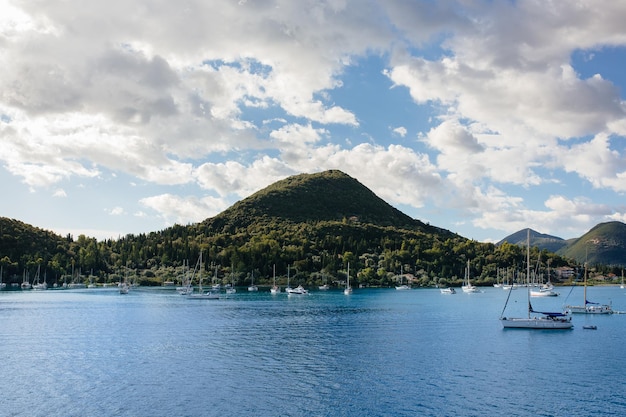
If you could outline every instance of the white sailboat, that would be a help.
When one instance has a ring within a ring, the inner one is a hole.
[[[188,295],[193,292],[193,288],[191,284],[191,276],[189,273],[189,268],[188,261],[183,261],[183,272],[181,278],[181,286],[176,287],[177,293],[183,295]]]
[[[548,262],[548,282],[543,284],[543,279],[541,276],[541,285],[534,289],[530,290],[530,297],[555,297],[560,294],[554,291],[553,290],[553,286],[550,280],[549,259]]]
[[[531,329],[571,329],[573,326],[570,315],[566,313],[550,312],[545,312],[535,311],[532,306],[530,300],[530,291],[527,287],[528,312],[527,317],[516,318],[506,317],[504,315],[511,293],[510,289],[501,315],[500,320],[504,328]],[[530,276],[530,232],[528,229],[527,244],[527,278],[531,277]]]
[[[281,292],[281,291],[280,287],[276,285],[276,284],[275,265],[274,263],[273,268],[273,285],[270,289],[270,293],[273,294],[277,294]]]
[[[28,290],[32,289],[32,285],[30,283],[28,271],[24,270],[23,277],[23,281],[21,284],[21,289],[24,290]]]
[[[226,291],[227,294],[232,294],[236,293],[235,283],[234,276],[234,265],[231,264],[231,283],[227,286]]]
[[[47,290],[47,284],[45,278],[44,278],[43,282],[40,282],[40,265],[39,265],[34,279],[33,282],[32,289],[35,290]]]
[[[255,285],[254,284],[254,273],[252,270],[251,277],[251,285],[248,287],[248,291],[251,292],[256,292],[258,291],[258,287]]]
[[[73,274],[74,270],[72,270],[72,280],[73,281],[68,284],[68,288],[73,289],[79,289],[86,288],[86,284],[82,281],[82,277],[81,268],[79,267],[77,271],[75,278]]]
[[[613,312],[611,305],[603,304],[592,302],[587,299],[587,262],[585,262],[584,271],[584,305],[567,305],[564,307],[572,313],[581,314],[612,314]]]
[[[496,277],[496,283],[493,284],[493,287],[496,288],[501,288],[503,284],[500,281],[500,268],[497,268]]]
[[[211,291],[218,291],[218,293],[221,289],[221,283],[219,283],[218,278],[218,267],[219,266],[215,265],[215,271],[211,289],[213,290]]]
[[[130,289],[130,286],[128,278],[128,267],[125,267],[125,271],[124,280],[119,282],[118,287],[118,289],[120,294],[128,294]]]
[[[622,289],[626,288],[626,286],[624,282],[624,271],[622,268],[621,283],[620,288]],[[1,283],[1,279],[0,281]]]
[[[323,284],[318,287],[320,291],[325,291],[330,289],[330,286],[328,285],[326,276],[322,273],[323,277]]]
[[[467,265],[465,271],[465,275],[462,287],[462,291],[466,293],[475,293],[479,292],[478,288],[470,283],[470,276],[469,278],[470,272],[469,273],[470,267],[470,262],[471,261],[467,260]]]
[[[6,283],[3,282],[3,265],[0,265],[0,289],[5,289],[6,287]]]
[[[402,266],[401,265],[400,283],[400,285],[396,286],[395,289],[398,290],[409,290],[412,288],[407,284],[402,284],[403,274]]]
[[[203,292],[202,283],[202,266],[203,268],[202,259],[202,252],[200,252],[199,258],[194,271],[194,276],[197,269],[198,273],[198,293],[193,292],[187,295],[187,298],[192,299],[219,299],[219,294],[213,293],[209,291],[207,292]]]
[[[346,286],[344,290],[344,294],[347,295],[353,294],[352,293],[353,291],[351,286],[350,285],[350,268],[349,270],[350,265],[348,261],[347,268],[347,275]]]

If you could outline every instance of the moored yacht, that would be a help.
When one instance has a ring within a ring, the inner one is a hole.
[[[504,328],[529,329],[569,329],[573,328],[571,317],[567,312],[547,312],[535,311],[532,306],[530,300],[530,291],[527,287],[527,299],[528,303],[527,316],[514,318],[504,316],[511,293],[510,289],[500,320]],[[530,277],[530,230],[527,231],[527,277]]]
[[[475,293],[479,292],[478,288],[475,286],[471,284],[469,274],[469,268],[470,264],[469,260],[467,260],[467,264],[465,272],[465,275],[462,287],[462,291],[466,293]]]

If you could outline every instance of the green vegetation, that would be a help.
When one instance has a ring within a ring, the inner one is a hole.
[[[576,239],[567,246],[558,252],[564,256],[574,259],[582,263],[586,261],[591,264],[604,265],[619,265],[626,266],[626,224],[620,222],[614,221],[612,222],[600,223],[580,238]]]
[[[82,270],[84,280],[91,279],[99,283],[117,281],[126,267],[131,269],[141,285],[158,285],[167,280],[175,280],[182,273],[184,262],[194,263],[202,250],[204,262],[205,277],[211,277],[216,266],[219,280],[230,282],[231,268],[238,285],[247,285],[253,272],[257,284],[269,284],[274,264],[282,286],[286,283],[287,265],[291,267],[291,282],[306,285],[318,284],[324,275],[330,282],[345,280],[345,265],[350,261],[351,271],[359,271],[351,277],[356,283],[372,286],[390,286],[395,284],[400,271],[415,275],[414,285],[460,285],[467,258],[473,282],[479,285],[489,285],[495,282],[497,268],[525,268],[525,247],[505,243],[499,246],[469,240],[453,233],[410,218],[386,203],[356,180],[339,171],[328,171],[317,174],[303,174],[280,181],[235,204],[219,215],[200,223],[186,226],[176,225],[159,232],[126,236],[117,240],[98,241],[81,235],[75,241],[72,236],[62,237],[11,219],[0,218],[0,262],[3,266],[5,282],[20,282],[24,271],[34,272],[38,265],[47,272],[48,283],[65,282],[73,270]],[[534,248],[531,254],[533,265],[540,256],[543,265],[549,261],[552,269],[571,264],[568,260],[548,251]]]

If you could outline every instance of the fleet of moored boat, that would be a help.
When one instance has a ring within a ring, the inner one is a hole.
[[[563,311],[557,312],[538,311],[533,308],[530,297],[553,297],[558,296],[550,282],[534,288],[530,281],[531,274],[530,267],[530,236],[528,236],[527,249],[526,272],[527,282],[512,284],[499,282],[493,286],[503,288],[509,292],[499,320],[505,329],[573,329],[572,314],[609,314],[616,313],[610,304],[603,304],[592,302],[587,299],[587,270],[585,265],[583,305],[566,305]],[[175,288],[178,293],[190,299],[202,300],[207,299],[215,300],[220,298],[222,286],[217,280],[217,268],[214,281],[210,291],[203,291],[202,264],[202,254],[200,254],[198,261],[193,271],[190,271],[188,264],[183,264],[183,273],[180,279],[181,285]],[[524,286],[527,291],[527,299],[528,305],[526,317],[508,317],[504,315],[511,295],[511,291]],[[31,285],[28,274],[24,273],[23,281],[21,285],[21,290],[44,290],[48,289],[45,277],[41,280],[39,267]],[[300,284],[295,288],[290,288],[290,266],[287,270],[287,285],[284,289],[284,294],[291,296],[300,296],[309,295],[309,291]],[[482,292],[470,282],[470,265],[468,260],[462,287],[464,293]],[[133,285],[128,276],[128,268],[118,284],[119,294],[128,294]],[[353,289],[350,283],[350,266],[348,262],[347,267],[345,286],[342,293],[349,295],[353,293]],[[224,286],[225,293],[231,295],[236,293],[234,277],[231,267],[231,282]],[[271,294],[282,294],[282,289],[276,284],[275,264],[273,270],[273,284],[269,290]],[[259,292],[259,288],[254,283],[254,276],[252,272],[248,292]],[[441,294],[456,294],[456,290],[452,287],[439,288]],[[396,290],[411,290],[409,284],[402,284],[402,273],[400,279],[400,285],[396,286]],[[324,278],[324,283],[317,288],[323,292],[332,289]],[[62,288],[88,288],[85,284],[79,287],[80,282],[74,282],[78,285],[67,284]],[[0,289],[6,289],[6,284],[2,282],[3,270],[0,266]],[[582,329],[598,329],[595,325],[585,324]],[[175,287],[171,282],[163,287]],[[625,288],[622,275],[622,283],[619,288]],[[196,287],[191,283],[195,282],[199,283]],[[96,287],[92,284],[89,288]]]

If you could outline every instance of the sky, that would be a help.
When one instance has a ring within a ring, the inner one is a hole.
[[[192,224],[213,216],[268,185],[292,175],[339,168],[407,215],[478,241],[495,242],[525,227],[567,239],[580,236],[599,223],[626,219],[626,2],[610,0],[551,1],[539,0],[491,1],[473,0],[178,0],[65,0],[0,0],[0,215],[62,234],[105,239],[162,230],[174,224]]]

